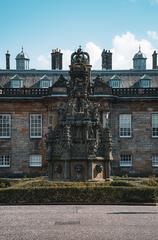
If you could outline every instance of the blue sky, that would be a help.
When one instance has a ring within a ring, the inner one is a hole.
[[[31,59],[30,64],[31,68],[39,68],[50,69],[50,53],[52,48],[61,48],[64,54],[64,68],[68,68],[70,55],[80,44],[86,50],[90,52],[92,63],[94,68],[100,68],[100,54],[103,48],[112,50],[113,54],[114,68],[128,68],[132,67],[132,59],[133,55],[138,49],[139,44],[141,44],[141,49],[149,58],[154,49],[158,49],[158,27],[157,22],[158,0],[72,0],[0,0],[0,27],[1,31],[0,44],[0,68],[5,68],[5,53],[8,49],[11,54],[11,67],[15,69],[15,56],[20,52],[22,44]],[[148,66],[152,65],[150,59],[148,59]]]

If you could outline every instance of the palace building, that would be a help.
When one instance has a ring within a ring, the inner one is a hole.
[[[50,127],[54,129],[60,120],[61,109],[66,108],[68,99],[68,86],[70,79],[70,72],[66,70],[62,70],[62,61],[63,53],[58,49],[52,50],[51,57],[51,70],[43,70],[29,69],[29,57],[22,48],[21,52],[16,56],[16,69],[10,69],[10,54],[7,50],[6,57],[6,69],[0,69],[0,176],[35,176],[46,175],[48,172],[48,165],[46,147],[46,136]],[[129,70],[118,70],[112,69],[112,52],[104,49],[101,56],[102,60],[102,70],[90,70],[90,82],[88,100],[94,104],[98,109],[100,121],[103,126],[106,124],[106,116],[109,115],[109,126],[112,138],[112,148],[111,175],[122,175],[127,174],[133,176],[141,176],[158,175],[158,77],[157,54],[155,50],[152,56],[152,69],[146,69],[146,57],[139,47],[139,51],[133,56],[133,68]],[[61,178],[56,173],[56,179]],[[77,152],[77,142],[75,146]],[[86,169],[86,162],[84,166]]]

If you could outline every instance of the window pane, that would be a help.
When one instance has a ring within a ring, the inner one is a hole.
[[[0,114],[0,138],[8,138],[10,137],[11,127],[11,118],[10,114]]]
[[[152,114],[152,136],[154,137],[158,137],[158,114],[154,113],[156,114]]]
[[[30,155],[30,162],[29,163],[30,167],[41,167],[42,165],[42,156],[40,155]]]
[[[153,155],[152,158],[152,166],[154,167],[158,167],[158,155]]]
[[[140,84],[142,88],[149,88],[150,86],[150,80],[144,79],[143,81],[142,79],[140,83],[142,84]]]
[[[4,155],[0,155],[0,167],[10,167],[10,156]]]
[[[131,137],[131,114],[120,114],[119,121],[119,128],[120,136],[123,137]]]
[[[42,80],[41,83],[41,87],[44,88],[49,88],[51,85],[51,81],[49,80]]]
[[[30,137],[33,138],[41,138],[42,136],[42,115],[40,114],[31,114],[30,117]]]
[[[132,165],[132,156],[127,154],[128,155],[124,154],[126,155],[121,155],[120,166],[121,167],[131,167]]]
[[[12,80],[12,88],[21,88],[22,86],[23,85],[21,80]]]
[[[116,80],[112,80],[110,81],[112,89],[113,88],[120,88],[120,80],[114,79]]]

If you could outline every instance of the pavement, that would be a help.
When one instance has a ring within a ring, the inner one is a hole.
[[[85,205],[28,205],[26,206],[0,206],[0,240],[137,240],[158,240],[158,206],[129,206]]]

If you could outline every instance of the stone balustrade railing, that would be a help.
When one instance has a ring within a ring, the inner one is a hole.
[[[53,88],[1,88],[0,91],[0,98],[3,97],[35,97],[50,96],[54,94],[55,94]],[[158,88],[113,88],[112,91],[108,92],[104,92],[100,95],[109,95],[110,92],[110,95],[121,97],[158,97]],[[64,92],[63,94],[65,94]]]

